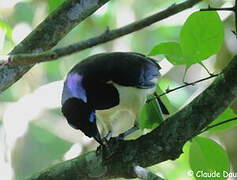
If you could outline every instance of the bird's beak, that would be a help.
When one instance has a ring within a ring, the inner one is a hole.
[[[93,137],[100,145],[105,146],[105,143],[104,138],[101,138],[99,131],[96,126],[96,133]]]

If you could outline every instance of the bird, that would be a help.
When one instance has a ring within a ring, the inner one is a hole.
[[[111,52],[109,53],[102,53],[90,56],[76,64],[68,73],[64,82],[61,102],[62,106],[61,110],[67,121],[71,127],[81,130],[86,136],[94,138],[99,144],[103,145],[104,143],[103,139],[109,136],[114,137],[124,134],[131,129],[139,126],[138,120],[139,113],[141,109],[146,102],[148,96],[155,92],[157,82],[157,78],[161,76],[160,71],[161,68],[155,60],[142,54],[134,52]],[[158,101],[164,114],[168,114],[168,111],[164,104],[159,99]]]

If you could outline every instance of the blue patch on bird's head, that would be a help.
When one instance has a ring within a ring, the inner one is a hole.
[[[82,81],[83,77],[79,74],[71,72],[72,73],[69,73],[65,82],[63,91],[62,104],[68,99],[71,98],[75,97],[80,99],[85,102],[87,102],[86,92],[84,86],[83,88]]]

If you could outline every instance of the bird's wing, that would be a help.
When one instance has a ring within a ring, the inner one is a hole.
[[[112,81],[113,81],[118,84],[126,86],[131,86],[144,89],[153,88],[155,85],[154,79],[160,76],[160,71],[159,73],[160,66],[153,60],[149,58],[142,56],[139,54],[135,53],[131,54],[125,56],[124,58],[122,55],[119,59],[119,55],[116,60],[115,58],[113,61],[114,66],[113,68],[112,77]]]
[[[115,106],[119,104],[119,94],[117,90],[112,84],[102,83],[93,83],[88,87],[86,89],[87,94],[88,102],[93,106],[91,107],[97,110],[108,109]]]

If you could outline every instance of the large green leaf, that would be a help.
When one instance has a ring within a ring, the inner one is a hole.
[[[166,43],[161,43],[154,47],[148,55],[149,56],[153,56],[161,54],[164,54],[166,56],[167,60],[169,60],[172,64],[177,65],[185,64],[185,62],[181,48],[179,43],[175,42],[164,42]]]
[[[218,52],[223,42],[224,38],[224,27],[222,22],[217,12],[198,11],[200,12],[195,12],[190,16],[189,16],[184,25],[181,31],[180,39],[180,43],[182,51],[184,55],[184,57],[188,58],[188,63],[190,64],[194,64],[200,62],[205,59]]]
[[[195,137],[197,138],[193,139],[191,144],[190,151],[190,164],[191,168],[193,171],[193,175],[196,179],[201,180],[211,179],[216,180],[223,180],[228,179],[222,175],[224,174],[222,173],[228,173],[230,169],[230,164],[228,156],[225,150],[218,144],[214,141],[210,139],[201,137]],[[218,176],[220,177],[215,177]]]
[[[219,15],[215,12],[195,12],[189,16],[181,30],[180,39],[180,44],[176,42],[169,42],[161,43],[155,46],[148,55],[153,56],[161,54],[165,55],[166,57],[172,64],[177,65],[184,64],[189,66],[193,64],[198,63],[217,53],[221,46],[223,42],[224,38],[224,27],[222,22],[219,17]]]

